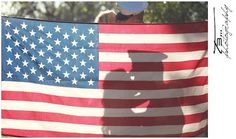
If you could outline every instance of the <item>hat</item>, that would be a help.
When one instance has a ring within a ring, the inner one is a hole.
[[[148,4],[147,2],[117,2],[118,8],[122,14],[127,15],[132,15],[132,14],[134,15],[139,13],[143,11],[147,8]]]

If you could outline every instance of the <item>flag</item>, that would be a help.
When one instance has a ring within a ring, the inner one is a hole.
[[[59,22],[6,17],[2,17],[2,104],[2,134],[7,135],[31,137],[156,137],[183,136],[187,137],[196,136],[207,131],[207,123],[208,101],[207,97],[208,77],[207,69],[208,65],[207,48],[207,22],[201,22],[178,24],[135,24],[131,25],[107,24],[94,24]]]

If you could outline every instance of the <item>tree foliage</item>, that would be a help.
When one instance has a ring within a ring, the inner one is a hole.
[[[168,23],[176,22],[174,23],[182,22],[201,21],[207,20],[208,16],[207,11],[208,11],[208,7],[207,2],[165,2],[167,3],[159,2],[150,2],[149,5],[148,9],[145,12],[144,20],[147,22],[151,22]]]
[[[51,20],[64,21],[88,22],[93,22],[95,18],[99,13],[101,11],[107,10],[111,10],[116,8],[116,4],[113,2],[53,2],[47,1],[49,2],[3,2],[1,6],[3,6],[10,3],[10,4],[9,11],[2,13],[3,15],[8,16],[23,17],[30,18]],[[149,2],[149,6],[145,11],[144,21],[147,23],[164,23],[183,22],[198,21],[202,21],[207,20],[207,10],[208,6],[207,2],[153,2]],[[10,9],[13,9],[17,12],[12,12]]]

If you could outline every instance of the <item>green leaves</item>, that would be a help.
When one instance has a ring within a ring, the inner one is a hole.
[[[11,7],[9,9],[6,13],[2,13],[3,15],[8,16],[26,17],[31,18],[51,20],[66,21],[89,22],[94,22],[95,17],[99,14],[100,11],[115,9],[116,7],[115,2],[2,2],[2,6],[6,5],[10,3]],[[208,4],[207,2],[165,2],[167,3],[161,2],[149,2],[149,6],[145,11],[144,19],[145,23],[174,23],[196,21],[202,21],[207,20]],[[10,9],[16,9],[17,13],[10,10]]]
[[[147,23],[175,23],[184,22],[199,21],[203,21],[207,20],[208,16],[207,11],[208,11],[208,7],[207,2],[165,2],[167,3],[161,2],[149,2],[149,6],[147,10],[145,12],[144,21]]]

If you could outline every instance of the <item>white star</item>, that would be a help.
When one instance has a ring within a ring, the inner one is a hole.
[[[57,25],[55,28],[54,26],[55,32],[60,32],[61,28]]]
[[[81,66],[86,66],[86,62],[83,60],[81,61],[80,62]]]
[[[44,57],[44,53],[46,53],[42,51],[42,48],[39,52],[38,50],[39,56],[40,56]]]
[[[7,52],[12,52],[12,49],[9,44],[6,48],[7,50]]]
[[[35,49],[36,47],[36,46],[33,41],[30,45],[31,47],[31,49]]]
[[[13,30],[14,34],[19,34],[19,30],[16,28],[14,29]]]
[[[12,65],[12,61],[13,62],[10,58],[7,60],[6,59],[7,65]]]
[[[64,52],[68,52],[69,48],[66,46],[63,48]]]
[[[69,36],[67,33],[63,34],[64,38],[64,39],[68,39],[69,37]]]
[[[12,73],[9,71],[9,72],[5,74],[7,74],[7,78],[12,78],[13,73]]]
[[[28,75],[29,76],[26,72],[23,74],[23,78],[25,79],[28,79]]]
[[[94,44],[91,40],[88,44],[89,44],[89,47],[94,47],[95,42]]]
[[[28,24],[27,26],[24,21],[23,24],[21,24],[22,29],[27,29]]]
[[[52,64],[53,59],[50,58],[52,57],[48,57],[47,62],[47,63],[51,63]]]
[[[39,69],[44,69],[44,65],[45,66],[42,62],[39,64],[37,65],[39,65]]]
[[[94,82],[91,78],[88,82],[89,86],[93,86]]]
[[[80,40],[85,40],[86,36],[83,34],[81,35],[80,36]]]
[[[69,65],[69,61],[70,62],[67,58],[64,60],[62,61],[64,61],[64,65]]]
[[[26,54],[28,53],[28,51],[25,47],[23,50],[22,48],[23,53]]]
[[[77,33],[77,30],[79,29],[75,28],[75,26],[71,29],[72,31],[72,33]]]
[[[38,39],[39,43],[44,43],[44,39],[41,37]]]
[[[87,31],[89,31],[89,34],[94,34],[94,32],[95,30],[91,28]]]
[[[37,58],[33,55],[31,58],[31,61],[36,61]]]
[[[61,79],[58,77],[56,78],[55,79],[55,83],[60,83]]]
[[[36,31],[35,33],[32,29],[30,32],[30,36],[35,36],[35,35]]]
[[[76,46],[78,42],[74,40],[70,43],[72,43],[72,46]]]
[[[47,76],[52,76],[53,72],[52,73],[50,69],[48,72],[47,70]]]
[[[57,40],[54,40],[55,44],[56,45],[60,45],[61,41],[57,38]]]
[[[28,63],[25,59],[22,63],[23,63],[23,66],[28,67],[28,65],[29,61]]]
[[[6,39],[11,39],[11,35],[12,36],[9,32],[6,34],[5,33]]]
[[[72,72],[77,72],[78,68],[75,64],[72,68]]]
[[[77,80],[75,78],[72,80],[72,84],[77,85]]]
[[[69,74],[70,75],[67,71],[62,74],[64,74],[64,78],[69,78]]]
[[[61,71],[61,67],[58,63],[55,67],[56,69],[56,71]]]
[[[89,68],[88,67],[89,73],[94,73],[94,69],[95,70],[92,66]]]
[[[80,49],[80,53],[85,53],[86,49],[83,47]]]
[[[21,40],[27,42],[27,38],[28,39],[25,35],[21,37],[23,39]]]
[[[10,27],[11,22],[10,22],[7,20],[6,19],[5,26],[9,26]]]
[[[72,59],[77,59],[78,55],[77,56],[74,52],[71,56],[72,56]]]
[[[94,57],[96,56],[92,55],[92,53],[88,56],[89,58],[89,60],[94,60]]]
[[[45,77],[42,76],[42,73],[41,75],[37,77],[39,78],[38,81],[42,81],[43,82]]]
[[[39,32],[40,30],[43,31],[44,30],[44,26],[42,26],[41,23],[38,27]]]
[[[32,74],[36,74],[36,70],[37,71],[34,67],[30,69],[31,73]]]
[[[52,47],[53,48],[50,44],[46,46],[48,51],[52,51]]]
[[[15,59],[20,59],[20,55],[17,53],[13,56],[15,56]]]
[[[47,34],[46,32],[47,38],[52,38],[52,36],[53,34],[49,32]]]
[[[17,39],[14,43],[15,46],[19,46],[20,44]]]
[[[15,72],[20,72],[21,68],[17,65],[17,66],[13,68],[15,68]]]
[[[85,79],[86,77],[86,75],[83,71],[80,75],[81,79]]]
[[[55,53],[56,57],[60,58],[61,57],[61,53],[58,51]]]

